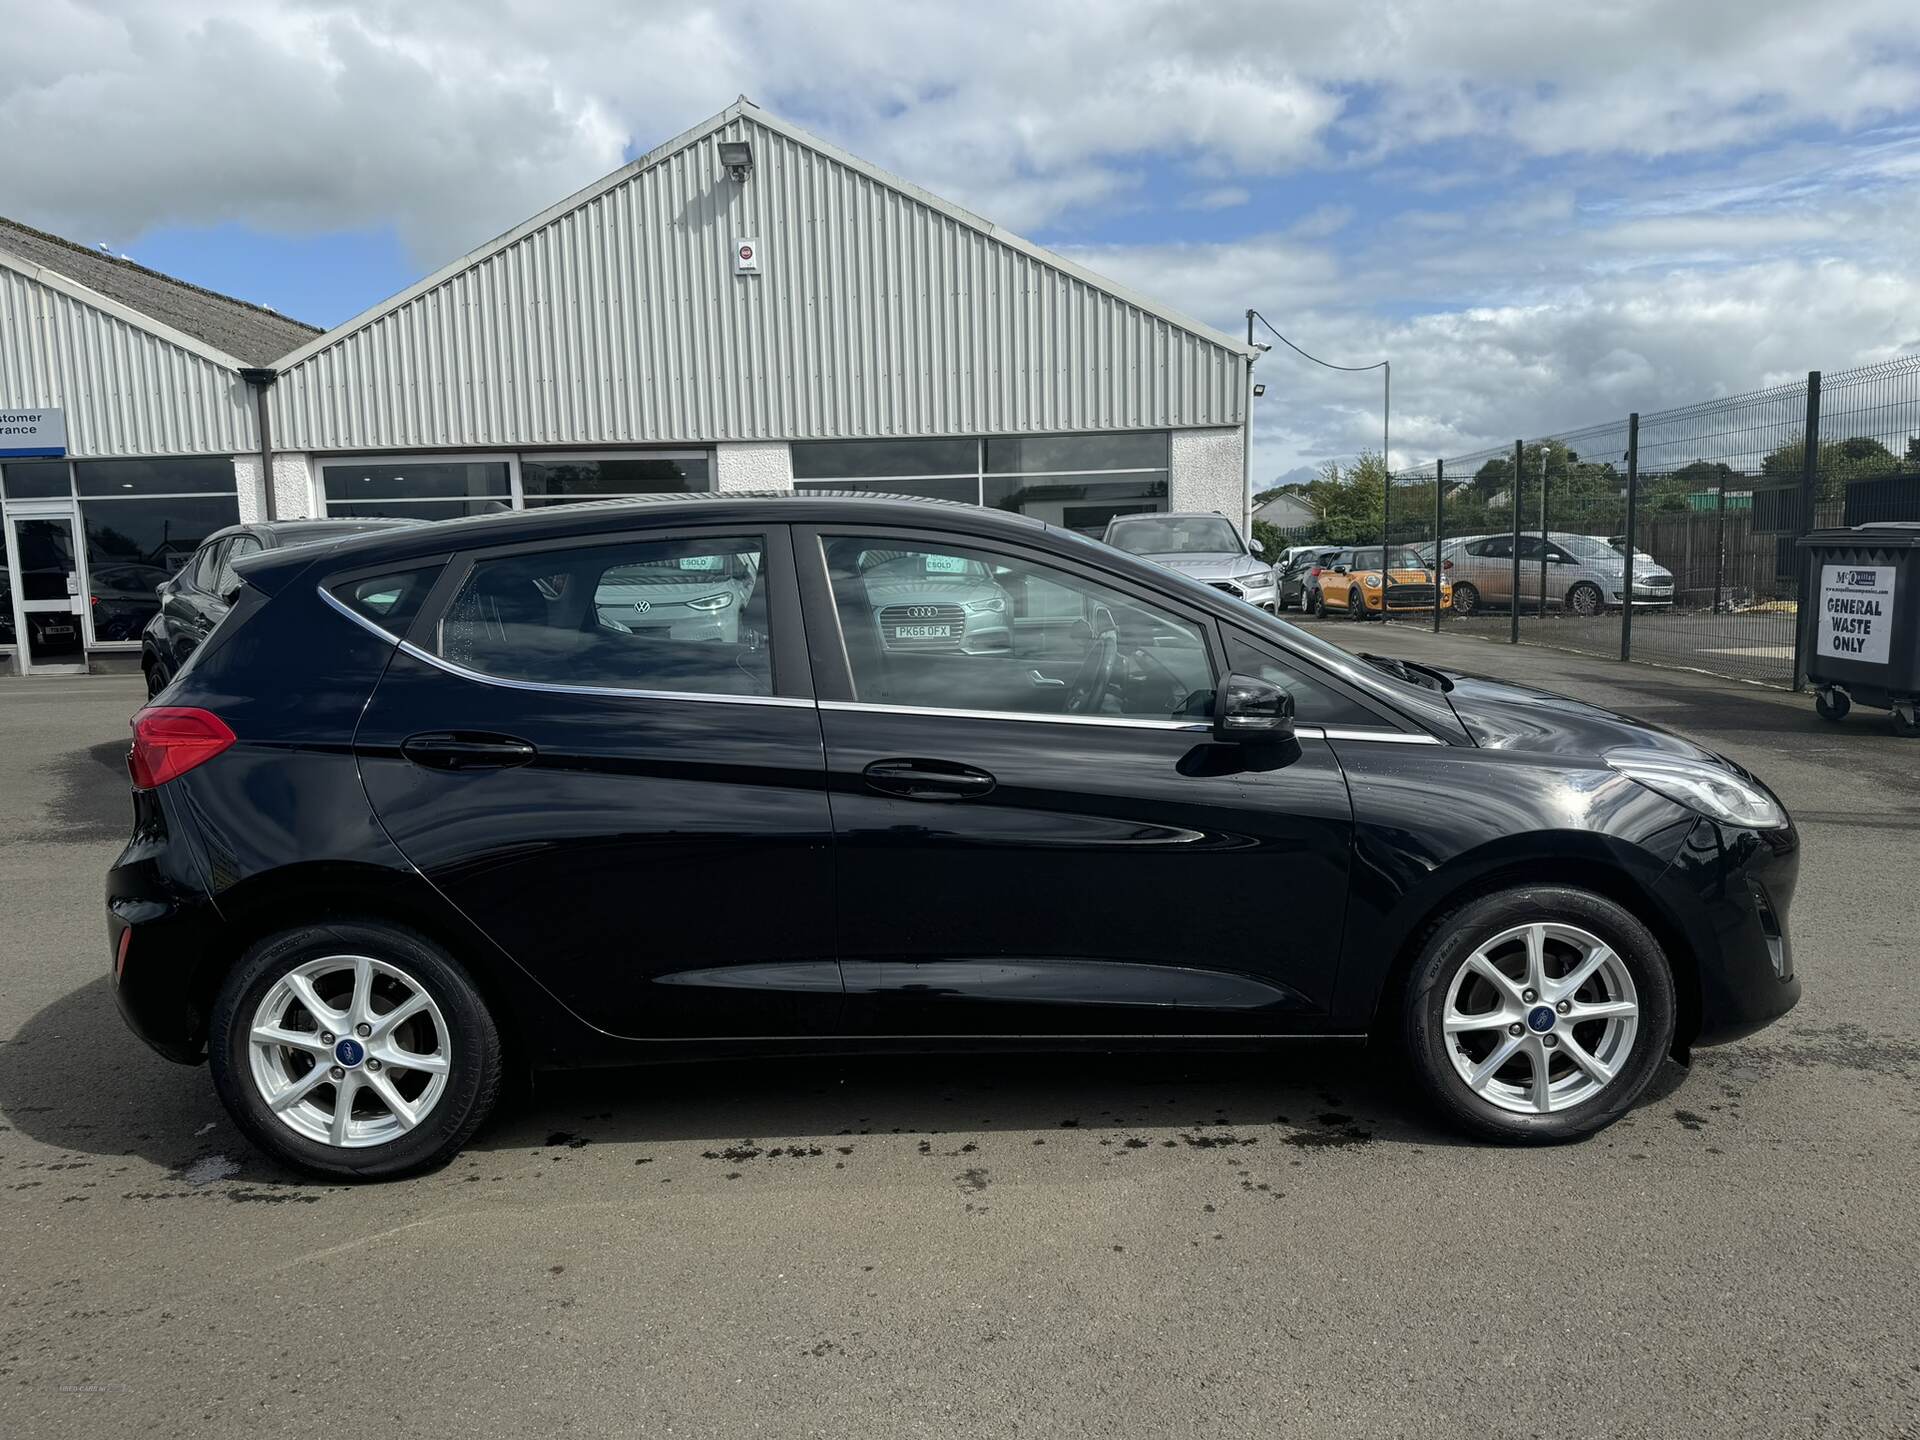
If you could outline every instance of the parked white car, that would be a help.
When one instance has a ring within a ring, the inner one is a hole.
[[[1568,532],[1549,532],[1545,539],[1546,605],[1577,615],[1596,615],[1624,604],[1625,555],[1605,538]],[[1509,532],[1447,538],[1441,550],[1442,565],[1453,586],[1453,612],[1466,616],[1485,608],[1511,608],[1513,601],[1513,565],[1515,537]],[[1636,551],[1632,602],[1637,608],[1673,605],[1675,577],[1650,558]],[[1543,538],[1537,533],[1519,535],[1519,598],[1522,608],[1540,606]],[[1430,541],[1420,549],[1422,561],[1432,566],[1435,547]]]

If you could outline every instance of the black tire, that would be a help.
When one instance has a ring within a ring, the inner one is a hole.
[[[1310,597],[1303,601],[1303,606],[1316,618],[1324,619],[1327,613],[1323,593],[1319,587],[1314,587],[1310,593]]]
[[[1356,621],[1363,621],[1367,618],[1361,591],[1357,584],[1349,588],[1347,608],[1349,618]]]
[[[1466,582],[1456,582],[1452,588],[1452,610],[1456,615],[1471,616],[1477,612],[1480,607],[1480,599],[1476,586]]]
[[[1815,691],[1815,706],[1817,715],[1824,720],[1835,723],[1844,720],[1851,708],[1851,698],[1842,691],[1831,691],[1831,699],[1828,698],[1829,692]]]
[[[1895,735],[1904,738],[1920,737],[1920,720],[1909,720],[1901,708],[1895,706],[1891,712],[1891,725]]]
[[[1597,586],[1589,582],[1578,582],[1568,591],[1565,602],[1566,609],[1571,613],[1583,617],[1591,617],[1601,614],[1605,607],[1604,595]]]
[[[149,700],[156,698],[170,683],[172,678],[170,670],[164,661],[156,660],[146,669],[147,696]]]
[[[498,1031],[482,997],[457,962],[420,934],[382,921],[343,920],[296,927],[255,943],[227,977],[216,999],[209,1035],[209,1062],[218,1095],[241,1130],[255,1145],[283,1162],[314,1175],[347,1180],[387,1179],[443,1164],[458,1152],[491,1111],[501,1087],[503,1068]],[[354,1149],[337,1147],[300,1135],[273,1114],[252,1078],[249,1036],[254,1010],[280,978],[305,961],[341,954],[364,955],[399,966],[420,983],[446,1018],[451,1055],[444,1092],[416,1128],[386,1143]]]
[[[1404,1039],[1413,1070],[1432,1103],[1458,1127],[1483,1138],[1518,1143],[1545,1144],[1579,1140],[1607,1127],[1633,1106],[1651,1084],[1672,1047],[1677,1009],[1673,970],[1654,936],[1635,916],[1613,901],[1584,890],[1556,886],[1515,886],[1467,902],[1429,927],[1402,998]],[[1551,1113],[1524,1113],[1503,1109],[1473,1091],[1455,1068],[1443,1022],[1449,988],[1455,975],[1480,946],[1511,927],[1541,921],[1576,926],[1601,939],[1622,960],[1640,1003],[1633,1045],[1610,1082],[1588,1100]]]

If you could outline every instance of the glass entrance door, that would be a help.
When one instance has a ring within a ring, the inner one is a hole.
[[[24,673],[84,673],[87,668],[83,624],[86,596],[81,569],[76,520],[69,505],[52,512],[38,513],[14,505],[7,518],[7,557],[11,580],[13,628]]]

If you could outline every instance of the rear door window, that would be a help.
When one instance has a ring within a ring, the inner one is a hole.
[[[477,560],[434,628],[434,649],[445,661],[484,676],[561,686],[672,693],[771,696],[775,688],[769,632],[766,550],[762,536],[675,539],[533,551]]]

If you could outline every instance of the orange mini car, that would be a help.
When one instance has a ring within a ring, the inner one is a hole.
[[[1391,568],[1383,574],[1381,546],[1345,548],[1322,568],[1313,597],[1312,612],[1319,615],[1345,610],[1350,617],[1363,619],[1390,611],[1431,611],[1437,576],[1423,565],[1413,548],[1398,546],[1390,547]],[[1443,609],[1452,607],[1451,583],[1440,582],[1440,603]]]

